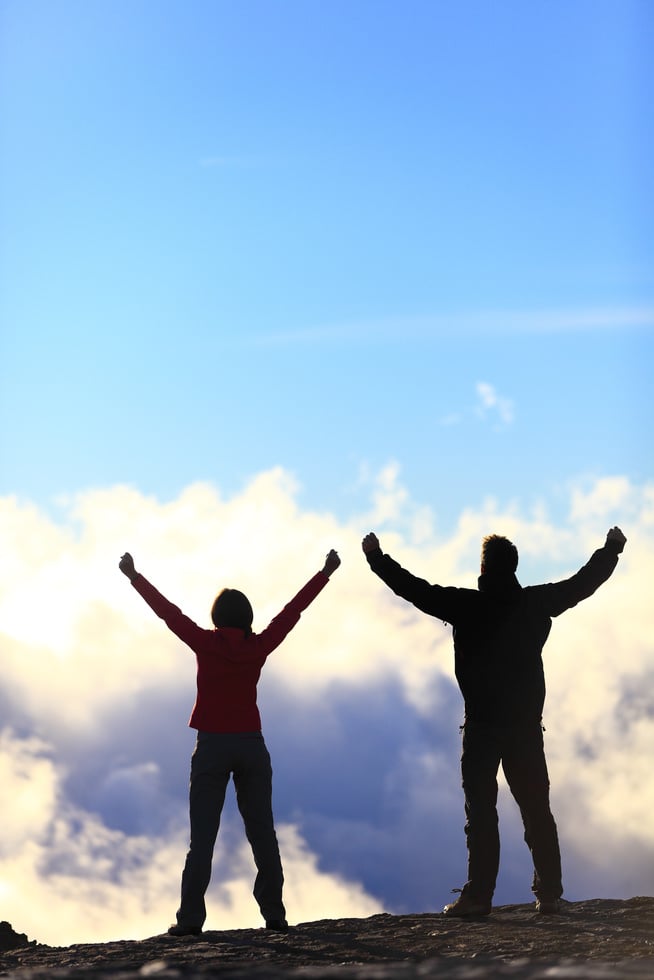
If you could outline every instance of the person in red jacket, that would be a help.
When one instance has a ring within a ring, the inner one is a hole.
[[[203,629],[186,616],[135,569],[132,556],[125,552],[118,565],[144,600],[177,636],[195,652],[197,664],[197,696],[188,726],[199,731],[191,763],[189,806],[190,810],[190,843],[182,875],[180,907],[168,933],[175,936],[200,935],[206,918],[205,895],[210,879],[214,847],[229,778],[233,775],[237,801],[257,868],[253,893],[268,929],[285,932],[289,929],[282,897],[283,873],[272,812],[272,771],[270,757],[263,738],[257,700],[257,682],[268,655],[281,643],[341,563],[337,552],[331,549],[322,567],[259,635],[252,631],[253,611],[248,598],[238,590],[225,588],[216,596],[211,613],[214,629]]]
[[[497,772],[501,762],[510,789],[519,807],[534,865],[533,889],[538,913],[559,912],[562,891],[561,862],[557,831],[549,800],[549,782],[543,744],[542,714],[545,697],[542,651],[554,618],[593,594],[611,575],[627,540],[619,527],[609,529],[604,546],[596,550],[585,565],[567,580],[522,588],[517,578],[518,552],[514,544],[502,535],[488,535],[482,543],[481,568],[477,590],[439,586],[414,576],[381,550],[378,538],[371,531],[361,542],[369,566],[392,591],[424,612],[452,625],[456,676],[465,703],[461,767],[466,819],[465,829],[468,851],[468,879],[458,899],[444,908],[445,916],[489,915],[499,866],[500,845],[497,810]]]

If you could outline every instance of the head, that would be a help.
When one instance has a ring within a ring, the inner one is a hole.
[[[213,604],[211,612],[211,619],[216,627],[233,627],[241,629],[247,633],[251,632],[253,617],[253,612],[250,602],[242,592],[234,589],[224,588],[217,596]]]
[[[509,575],[515,573],[518,565],[518,552],[516,547],[510,540],[505,537],[493,534],[484,538],[482,543],[481,560],[481,574],[500,575]]]

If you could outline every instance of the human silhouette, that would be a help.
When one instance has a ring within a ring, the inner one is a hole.
[[[627,540],[618,526],[608,530],[605,543],[576,574],[563,581],[522,588],[517,578],[518,550],[507,538],[493,534],[483,539],[478,590],[434,585],[409,573],[382,550],[374,532],[363,537],[362,547],[371,568],[396,594],[423,611],[453,626],[456,677],[464,700],[465,712],[461,766],[466,818],[465,830],[468,850],[468,879],[458,899],[444,908],[445,916],[490,915],[499,863],[500,846],[497,811],[497,772],[501,763],[509,787],[519,807],[534,866],[532,889],[536,897],[536,910],[542,913],[558,913],[563,890],[558,835],[549,800],[549,781],[544,751],[542,719],[545,691],[542,651],[554,618],[594,593],[611,575]]]
[[[311,602],[317,597],[341,562],[337,552],[330,550],[322,567],[259,635],[252,631],[253,611],[248,598],[238,590],[227,588],[218,593],[211,611],[213,630],[198,626],[156,590],[145,577],[136,571],[131,554],[123,554],[118,565],[137,591],[170,630],[195,652],[197,664],[197,696],[188,726],[199,731],[191,762],[189,803],[190,815],[190,843],[182,875],[180,907],[168,933],[175,936],[200,935],[206,918],[205,895],[210,880],[213,853],[229,778],[233,775],[237,801],[257,869],[253,893],[268,929],[285,932],[289,929],[282,897],[283,873],[272,812],[272,767],[261,729],[261,720],[257,704],[257,683],[266,658],[282,642]]]

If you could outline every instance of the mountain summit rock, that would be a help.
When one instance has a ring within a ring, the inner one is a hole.
[[[54,947],[41,944],[13,931],[9,923],[0,923],[0,976],[13,980],[167,980],[249,980],[412,980],[654,980],[654,897],[637,897],[626,900],[601,899],[563,903],[561,915],[536,914],[533,904],[497,906],[489,917],[451,920],[439,912],[403,915],[380,914],[364,919],[326,919],[292,926],[287,934],[272,933],[264,929],[210,930],[197,937],[176,939],[165,934],[145,939]]]

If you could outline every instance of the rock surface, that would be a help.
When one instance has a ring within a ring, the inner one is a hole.
[[[537,915],[532,905],[497,906],[490,917],[465,920],[446,919],[442,914],[377,915],[364,919],[321,920],[292,927],[286,935],[259,929],[209,931],[196,938],[175,939],[164,934],[147,939],[55,947],[42,945],[14,931],[8,923],[0,923],[0,975],[15,980],[42,980],[46,977],[75,980],[205,980],[215,977],[225,980],[383,980],[484,980],[496,978],[527,980],[654,980],[654,897],[642,897],[625,900],[594,900],[564,904],[562,915]]]

